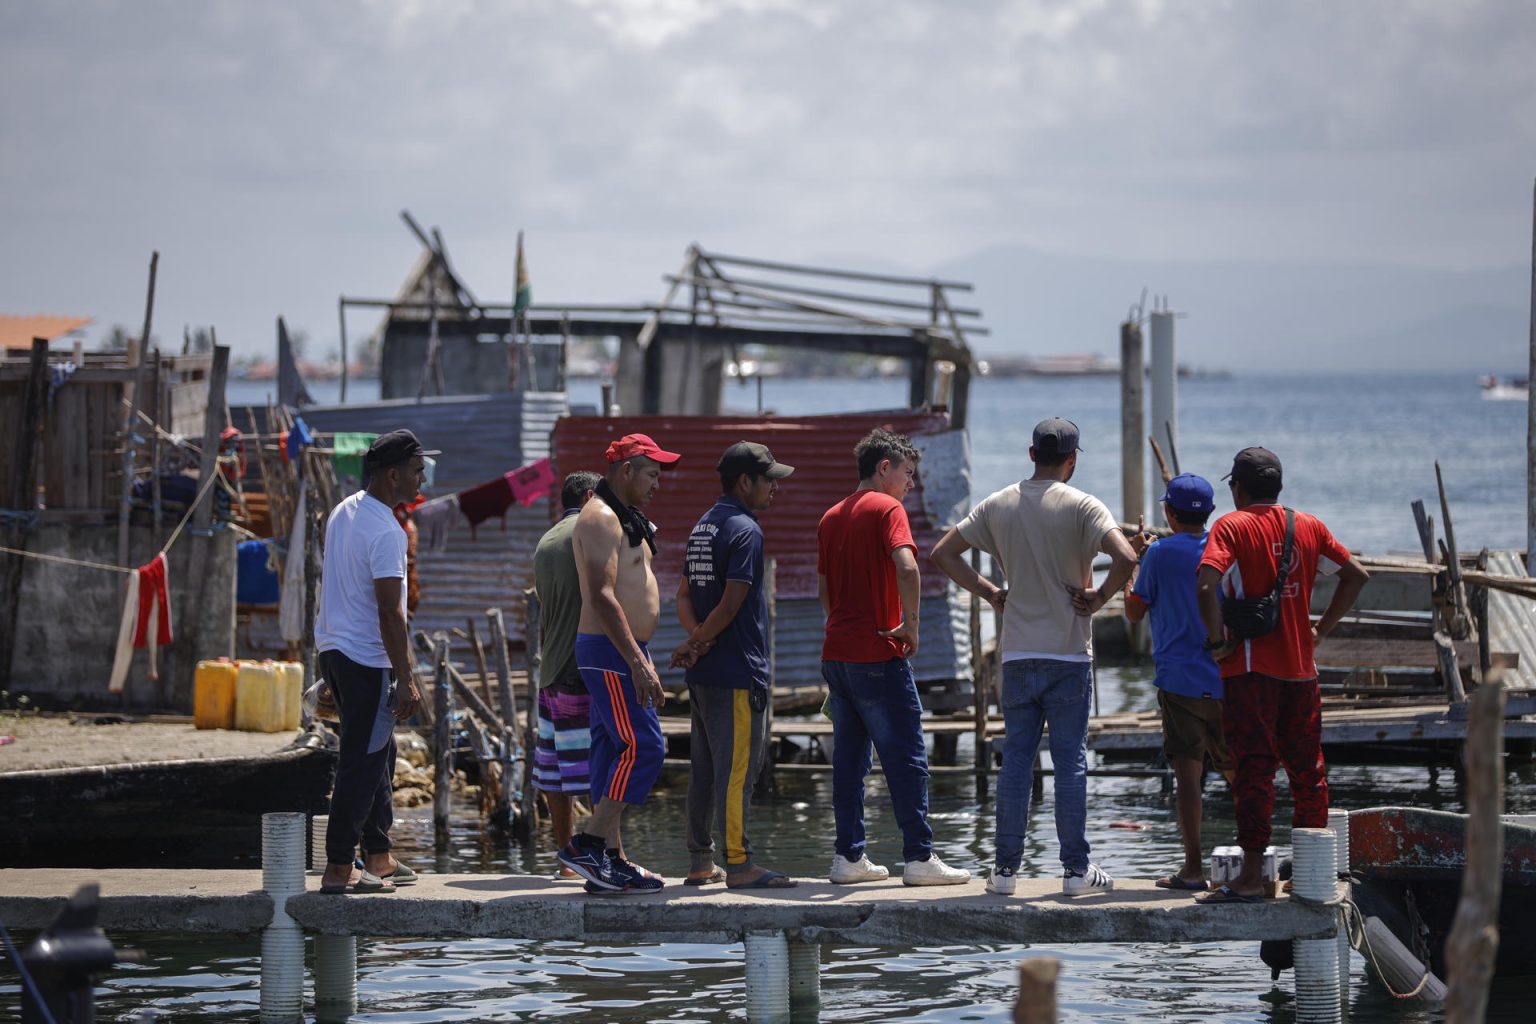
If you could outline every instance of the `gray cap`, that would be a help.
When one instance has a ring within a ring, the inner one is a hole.
[[[1042,421],[1034,427],[1032,444],[1041,454],[1069,454],[1081,449],[1079,443],[1080,434],[1076,424],[1064,418],[1054,417]]]

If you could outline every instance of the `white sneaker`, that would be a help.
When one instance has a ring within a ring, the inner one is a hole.
[[[972,878],[968,870],[951,867],[945,864],[935,855],[931,855],[928,860],[906,861],[903,876],[903,883],[908,886],[931,885],[947,885],[964,884]]]
[[[989,875],[986,885],[986,892],[1002,895],[1013,895],[1016,890],[1016,874],[1015,869],[1003,867],[994,867]]]
[[[829,874],[829,881],[838,884],[850,884],[868,881],[886,880],[890,874],[888,867],[875,864],[864,854],[857,862],[851,861],[841,855],[835,855]]]
[[[1073,895],[1096,892],[1108,892],[1113,890],[1114,882],[1112,878],[1095,864],[1090,863],[1082,874],[1067,869],[1063,871],[1062,888],[1064,893]]]

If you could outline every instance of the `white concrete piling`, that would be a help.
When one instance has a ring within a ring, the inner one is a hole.
[[[789,1024],[789,952],[786,934],[781,931],[748,933],[744,938],[747,1016],[748,1024]]]
[[[805,1016],[814,1019],[820,1006],[819,971],[820,963],[820,944],[791,939],[788,943],[788,996],[790,1013],[797,1017]]]
[[[299,926],[287,912],[286,905],[289,898],[305,891],[305,816],[301,813],[264,813],[262,820],[262,877],[264,890],[273,903],[273,917],[262,936],[260,1020],[263,1024],[292,1024],[303,1020],[304,936]]]
[[[327,864],[325,848],[326,834],[328,827],[329,815],[315,815],[310,818],[309,841],[310,851],[308,867],[312,871],[323,871]]]
[[[1335,834],[1335,860],[1337,877],[1347,875],[1349,871],[1349,811],[1341,809],[1330,809],[1328,813],[1328,826]],[[1336,938],[1339,982],[1341,998],[1347,1001],[1351,970],[1350,953],[1351,949],[1349,935],[1341,913],[1339,934]]]
[[[1178,459],[1177,367],[1174,324],[1175,314],[1165,308],[1150,313],[1150,347],[1149,370],[1150,400],[1150,434],[1157,439],[1172,466]],[[1151,494],[1155,496],[1164,493],[1159,468],[1154,465],[1151,469]]]
[[[1340,980],[1337,945],[1334,939],[1293,939],[1297,1021],[1301,1024],[1332,1024],[1341,1020]],[[1292,831],[1293,872],[1293,896],[1317,903],[1330,901],[1337,895],[1335,835],[1331,829],[1298,828]]]
[[[314,989],[315,1011],[317,1024],[345,1021],[357,1011],[357,941],[355,936],[317,935],[314,939],[314,956],[315,974]]]

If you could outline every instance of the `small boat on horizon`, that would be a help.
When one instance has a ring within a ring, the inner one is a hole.
[[[1528,379],[1524,377],[1501,378],[1495,374],[1485,374],[1478,379],[1482,390],[1482,397],[1486,400],[1527,401],[1529,397],[1529,386]]]

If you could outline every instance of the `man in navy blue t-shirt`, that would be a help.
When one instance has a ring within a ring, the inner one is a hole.
[[[1198,568],[1207,541],[1206,523],[1213,510],[1213,488],[1207,480],[1194,474],[1182,474],[1170,480],[1161,499],[1172,534],[1155,542],[1144,554],[1125,604],[1127,618],[1134,623],[1150,613],[1159,707],[1163,721],[1164,749],[1175,774],[1177,815],[1183,839],[1184,861],[1179,869],[1154,883],[1160,887],[1193,891],[1206,889],[1200,835],[1202,786],[1207,752],[1214,766],[1231,781],[1233,766],[1222,731],[1222,683],[1218,667],[1205,649],[1206,630],[1195,600]]]
[[[672,667],[685,667],[691,710],[691,767],[686,806],[690,868],[684,884],[699,885],[725,880],[730,888],[781,888],[795,885],[789,876],[754,865],[746,828],[751,793],[767,746],[767,709],[769,698],[767,595],[764,588],[763,533],[755,515],[771,506],[779,481],[793,473],[793,467],[778,463],[764,445],[743,441],[727,448],[718,464],[723,494],[691,530],[686,550],[684,572],[677,595],[677,616],[689,636],[672,655]],[[724,873],[714,863],[713,821],[718,818],[724,833]]]

